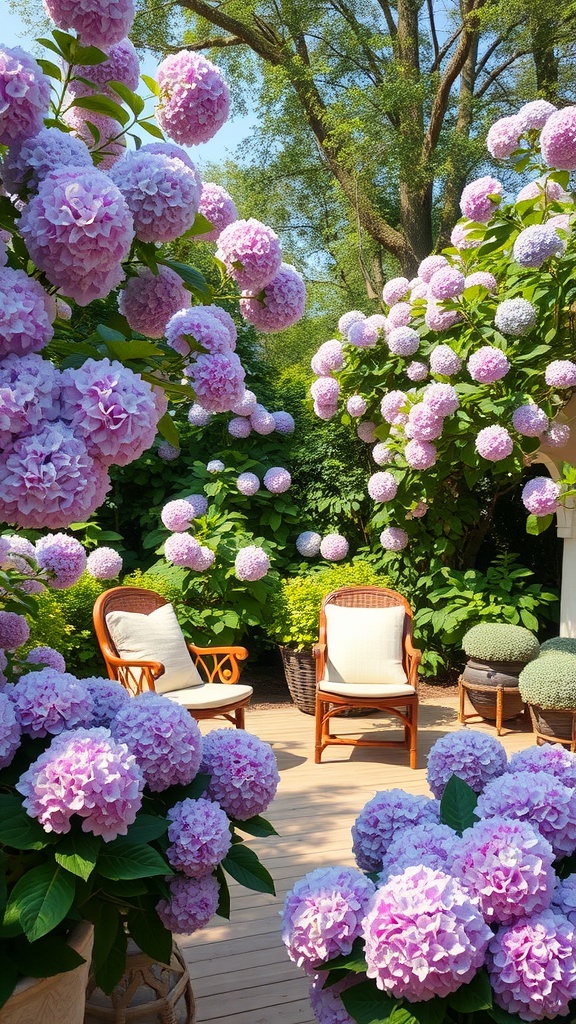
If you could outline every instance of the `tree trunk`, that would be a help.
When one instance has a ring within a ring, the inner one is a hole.
[[[462,160],[458,163],[452,159],[449,163],[447,171],[438,241],[438,248],[440,249],[450,244],[450,235],[454,225],[461,215],[459,200],[467,178],[468,168]],[[478,56],[478,33],[475,33],[468,56],[461,73],[456,128],[457,135],[469,139],[473,118],[473,101],[476,78],[476,68]]]
[[[558,102],[559,82],[559,66],[553,43],[555,27],[550,19],[543,20],[535,18],[530,18],[530,28],[538,94],[553,104]]]

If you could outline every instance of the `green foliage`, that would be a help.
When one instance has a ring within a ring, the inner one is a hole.
[[[466,632],[462,640],[462,645],[465,652],[469,657],[501,661],[527,662],[538,656],[539,646],[537,638],[528,630],[524,627],[494,622],[486,622],[474,626]]]
[[[375,570],[369,562],[359,558],[350,563],[314,568],[301,575],[282,580],[272,597],[271,608],[271,620],[268,627],[269,635],[279,644],[299,650],[311,647],[318,640],[318,621],[320,608],[323,598],[333,590],[350,585],[369,585],[390,586],[389,578]]]
[[[540,646],[540,655],[542,656],[549,652],[555,652],[576,654],[576,638],[572,637],[562,637],[558,636],[547,640]]]
[[[547,708],[572,710],[576,708],[576,656],[572,653],[557,651],[547,651],[544,655],[529,663],[521,672],[519,678],[520,695],[524,701]]]
[[[85,573],[78,582],[66,590],[46,590],[37,597],[37,613],[30,623],[30,640],[18,651],[25,655],[33,647],[44,645],[55,647],[64,656],[68,671],[79,677],[103,674],[103,665],[92,623],[92,611],[95,599],[109,586]]]

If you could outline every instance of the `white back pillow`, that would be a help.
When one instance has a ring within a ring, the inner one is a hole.
[[[119,656],[129,661],[150,660],[161,662],[165,668],[165,672],[155,683],[155,690],[160,693],[201,685],[203,681],[191,659],[186,642],[172,605],[166,604],[147,615],[139,613],[123,611],[111,611],[106,616],[106,623]]]
[[[325,609],[327,624],[327,652],[328,656],[325,679],[331,682],[371,685],[406,684],[406,675],[402,666],[403,636],[405,609],[400,606],[381,608],[351,608],[329,603]]]

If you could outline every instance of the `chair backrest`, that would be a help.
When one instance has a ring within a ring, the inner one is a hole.
[[[118,653],[106,622],[106,615],[113,611],[127,611],[148,614],[168,603],[165,598],[155,592],[142,588],[126,586],[117,586],[102,593],[95,602],[93,612],[93,622],[99,645],[109,671],[112,669],[112,678],[116,677],[106,655],[111,654],[117,657]]]
[[[321,606],[319,620],[319,644],[327,644],[327,633],[326,606],[331,604],[351,608],[384,608],[402,606],[405,612],[402,641],[403,651],[403,668],[407,674],[408,669],[406,649],[406,638],[412,638],[412,623],[413,615],[411,607],[407,600],[396,591],[386,588],[374,586],[347,586],[329,593],[324,599]]]

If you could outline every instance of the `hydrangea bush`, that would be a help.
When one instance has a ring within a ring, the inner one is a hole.
[[[430,750],[427,779],[437,800],[393,790],[379,792],[360,813],[353,828],[357,867],[319,867],[297,882],[285,899],[281,930],[289,957],[311,976],[310,1000],[318,1021],[363,1022],[403,1021],[471,1024],[573,1019],[576,1011],[576,879],[575,868],[576,756],[557,746],[531,747],[508,760],[502,744],[493,737],[468,729],[442,737]]]

